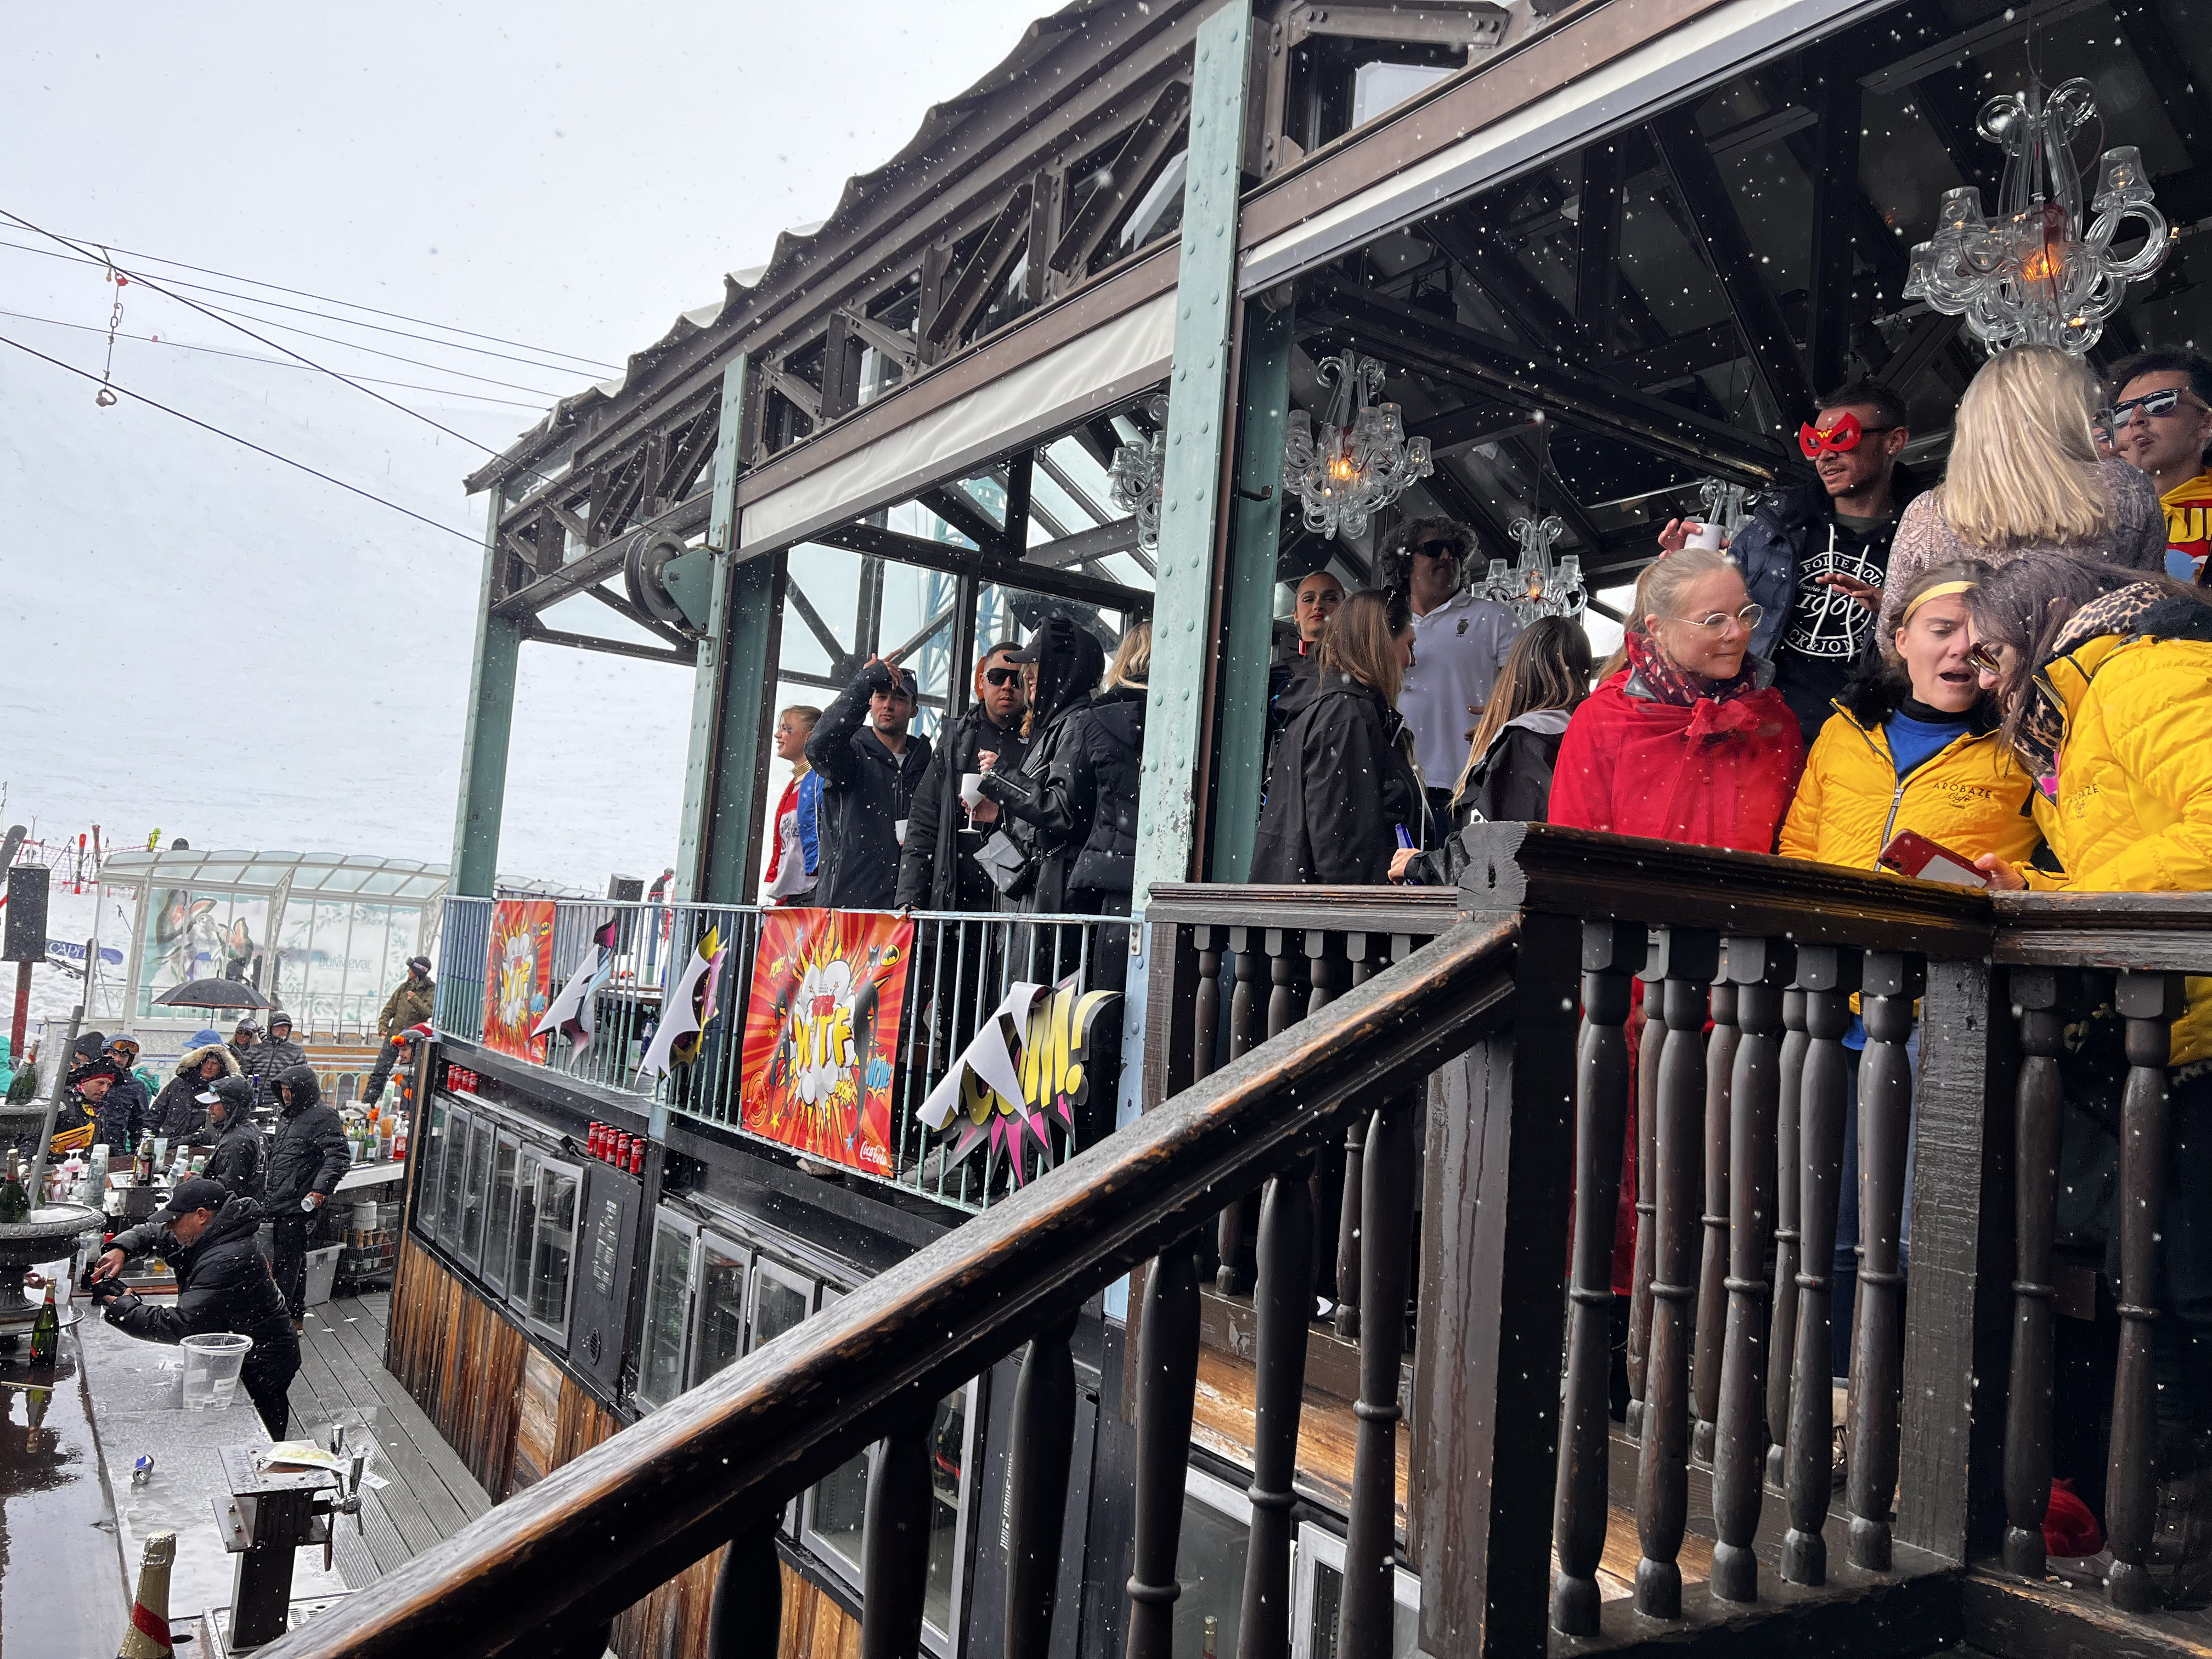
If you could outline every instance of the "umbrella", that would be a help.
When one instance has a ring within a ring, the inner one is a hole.
[[[222,978],[202,978],[184,982],[157,995],[152,1000],[158,1006],[213,1008],[264,1009],[271,1006],[268,999],[256,988],[244,981]]]

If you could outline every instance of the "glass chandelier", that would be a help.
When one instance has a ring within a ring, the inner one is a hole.
[[[1115,505],[1136,518],[1136,547],[1149,557],[1158,556],[1169,402],[1165,395],[1155,395],[1143,407],[1154,423],[1152,436],[1117,447],[1108,470],[1109,493]]]
[[[1285,448],[1285,486],[1301,503],[1306,530],[1329,538],[1357,538],[1364,532],[1373,513],[1397,501],[1409,485],[1433,472],[1429,441],[1407,438],[1399,404],[1371,401],[1382,385],[1382,364],[1347,351],[1317,366],[1320,379],[1335,386],[1318,434],[1305,410],[1293,410],[1289,417]]]
[[[1518,625],[1523,629],[1543,617],[1578,617],[1589,601],[1577,555],[1567,555],[1554,562],[1551,548],[1565,532],[1564,523],[1557,515],[1516,520],[1508,528],[1518,544],[1518,556],[1510,569],[1504,559],[1490,559],[1486,577],[1475,589],[1475,596],[1513,607]]]
[[[1731,543],[1750,514],[1755,497],[1746,485],[1715,478],[1701,479],[1697,489],[1705,507],[1705,521],[1720,526],[1723,544]]]
[[[1992,352],[2021,343],[2050,343],[2079,356],[2094,346],[2130,282],[2146,277],[2164,261],[2172,243],[2136,146],[2118,146],[2104,153],[2091,211],[2096,216],[2084,232],[2081,175],[2073,161],[2071,136],[2096,116],[2090,82],[2077,76],[2044,95],[2040,86],[1994,98],[1981,110],[1976,130],[2005,153],[1996,218],[1984,219],[1978,188],[1963,185],[1942,196],[1934,239],[1915,247],[1903,297],[1924,299],[1936,312],[1965,317],[1969,330]],[[2123,259],[2111,252],[2124,222],[2140,221],[2146,236],[2139,251]]]

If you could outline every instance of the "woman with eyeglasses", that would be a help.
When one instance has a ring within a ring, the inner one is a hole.
[[[1906,507],[1893,540],[1877,634],[1887,640],[1897,632],[1903,593],[1925,568],[1967,558],[1998,568],[2030,555],[2066,554],[2100,556],[2134,572],[2161,572],[2166,566],[2166,523],[2155,489],[2145,475],[2123,460],[2100,456],[2092,430],[2101,398],[2088,366],[2055,347],[2029,344],[2001,352],[1978,370],[1958,406],[1944,482]]]
[[[1634,615],[1621,651],[1601,670],[1601,685],[1571,717],[1559,750],[1549,799],[1550,823],[1698,845],[1769,853],[1789,804],[1805,750],[1798,721],[1771,684],[1771,665],[1749,653],[1749,641],[1761,617],[1733,560],[1717,551],[1686,547],[1647,567],[1638,584]]]
[[[1395,708],[1415,640],[1412,614],[1404,599],[1394,592],[1365,589],[1346,599],[1322,635],[1315,672],[1296,678],[1283,699],[1285,718],[1256,833],[1250,878],[1255,883],[1379,885],[1389,881],[1394,855],[1401,847],[1427,844],[1426,795],[1406,722]]]

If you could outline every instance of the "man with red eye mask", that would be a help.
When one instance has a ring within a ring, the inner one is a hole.
[[[1751,641],[1751,652],[1773,662],[1775,686],[1797,715],[1808,744],[1834,710],[1833,700],[1873,649],[1875,627],[1897,517],[1919,488],[1897,461],[1910,436],[1906,405],[1895,392],[1875,381],[1860,379],[1834,391],[1799,434],[1799,442],[1814,477],[1789,479],[1768,491],[1730,545],[1752,599],[1765,613]],[[1671,523],[1659,540],[1670,551],[1687,538],[1686,527]]]

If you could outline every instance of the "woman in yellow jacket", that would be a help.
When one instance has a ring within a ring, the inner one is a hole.
[[[1816,738],[1778,842],[1782,855],[1871,872],[1892,836],[1910,830],[1968,859],[1988,850],[2025,860],[2042,837],[2025,810],[2033,781],[2001,740],[1996,711],[1972,665],[1967,597],[1990,572],[1979,562],[1955,562],[1924,571],[1900,595],[1898,628],[1884,645],[1882,668],[1852,680]],[[1865,1031],[1856,1016],[1844,1040],[1851,1079],[1833,1256],[1832,1374],[1848,1375],[1855,1307],[1859,1221],[1856,1079]],[[1909,1263],[1911,1142],[1899,1264]]]
[[[2086,891],[2202,892],[2212,889],[2212,597],[2172,580],[2086,559],[2055,556],[2022,561],[1996,574],[1970,596],[1977,664],[2004,712],[2004,734],[2051,803],[2045,821],[2063,874],[2052,874],[1995,856],[1980,860],[1997,888]],[[2157,1294],[2163,1317],[2153,1322],[2161,1479],[2197,1487],[2212,1477],[2212,979],[2190,978],[2185,1013],[2172,1029]],[[2176,1564],[2177,1579],[2203,1586],[2209,1564],[2189,1559]],[[2106,1274],[2118,1275],[2118,1231],[2107,1248]]]

